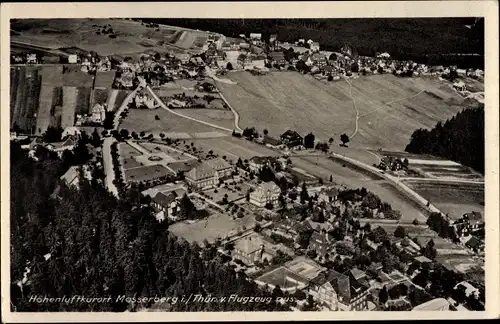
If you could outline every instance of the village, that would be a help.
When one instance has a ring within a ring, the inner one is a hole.
[[[171,118],[184,108],[212,108],[231,112],[231,107],[220,94],[214,82],[235,71],[247,71],[257,75],[275,71],[297,71],[328,82],[385,73],[406,77],[433,75],[452,80],[462,74],[481,81],[485,74],[480,70],[466,70],[456,67],[428,66],[414,62],[393,60],[388,52],[372,57],[359,56],[346,44],[339,53],[321,51],[318,41],[301,39],[294,44],[279,42],[275,34],[264,40],[259,32],[232,38],[210,32],[200,54],[146,52],[137,59],[115,55],[101,57],[96,53],[77,52],[68,56],[64,64],[75,73],[93,76],[92,88],[126,91],[120,104],[95,99],[97,91],[92,92],[93,104],[87,111],[79,112],[55,124],[64,130],[52,140],[45,136],[11,133],[11,140],[28,141],[23,147],[36,159],[38,147],[44,147],[64,158],[67,151],[74,151],[84,137],[89,154],[95,156],[84,165],[84,177],[91,179],[92,169],[104,172],[106,187],[120,199],[130,190],[137,190],[143,195],[159,221],[168,223],[170,231],[186,240],[216,251],[229,265],[265,290],[278,289],[299,301],[293,307],[300,310],[310,295],[323,310],[339,311],[418,310],[474,310],[484,299],[484,284],[443,264],[434,240],[441,240],[457,253],[484,261],[484,217],[474,210],[453,221],[438,212],[429,216],[427,223],[401,221],[401,212],[365,188],[349,188],[337,182],[333,173],[326,181],[296,166],[290,157],[307,151],[327,156],[328,145],[301,135],[291,128],[276,138],[249,128],[241,129],[236,121],[229,127],[218,126],[217,131],[231,133],[227,141],[245,141],[257,154],[251,156],[241,154],[225,155],[199,139],[176,137],[166,131],[144,131],[126,126],[131,114],[153,112],[156,121],[165,118],[159,111],[174,112]],[[415,176],[419,173],[408,160],[385,156],[376,167],[382,175]],[[12,64],[46,65],[44,58],[29,54],[12,56]],[[81,170],[73,165],[61,179],[67,185],[77,188]],[[452,86],[465,97],[471,93],[462,81]],[[36,125],[38,135],[50,133],[52,125],[45,123],[45,130]],[[430,232],[429,237],[409,233],[408,228]],[[443,282],[443,276],[454,277],[448,282]],[[441,228],[446,228],[446,235],[442,235]],[[172,91],[172,84],[180,85]]]

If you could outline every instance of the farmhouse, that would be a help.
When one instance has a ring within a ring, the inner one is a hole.
[[[279,196],[281,192],[280,188],[273,182],[264,182],[257,187],[256,190],[250,193],[250,203],[251,203],[259,207],[264,207],[267,203],[274,205],[278,200]]]
[[[290,130],[288,130],[285,132],[280,136],[281,142],[289,147],[299,146],[303,144],[303,139],[296,131]]]

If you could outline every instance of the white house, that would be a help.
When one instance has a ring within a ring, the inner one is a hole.
[[[256,190],[250,193],[250,203],[251,203],[259,207],[263,207],[269,203],[273,205],[278,201],[279,196],[281,192],[280,188],[273,182],[264,182],[257,187]]]
[[[68,63],[73,64],[77,63],[78,61],[78,56],[76,54],[72,54],[68,56]]]
[[[106,108],[102,105],[98,103],[93,107],[91,115],[91,119],[93,122],[100,123],[104,122],[104,120],[106,116]]]

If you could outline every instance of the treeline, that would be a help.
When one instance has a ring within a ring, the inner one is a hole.
[[[479,106],[481,107],[465,109],[444,123],[438,122],[432,130],[422,129],[418,129],[412,134],[410,143],[406,146],[405,151],[410,153],[423,154],[429,154],[449,159],[470,167],[479,172],[484,173],[485,164],[484,157],[485,151],[484,147],[485,143],[484,138],[484,105]]]
[[[38,161],[30,159],[18,144],[11,143],[11,214],[10,218],[11,238],[11,303],[13,311],[108,311],[121,312],[151,305],[130,305],[115,300],[118,295],[141,297],[168,296],[181,298],[193,294],[218,296],[236,294],[243,296],[270,296],[277,293],[258,290],[255,284],[247,280],[244,274],[238,273],[223,264],[214,246],[202,249],[197,244],[190,244],[169,233],[166,222],[158,223],[140,192],[132,186],[119,202],[97,181],[86,181],[81,176],[78,189],[64,185],[58,178],[67,170],[62,161],[49,152],[38,157]],[[288,306],[274,303],[178,303],[164,305],[163,309],[167,311],[266,311],[286,310]],[[111,297],[112,303],[42,303],[30,302],[29,298],[34,295],[56,297],[80,295],[87,297]],[[29,272],[23,281],[28,268]],[[57,194],[53,194],[58,186]]]
[[[400,60],[413,60],[417,62],[435,65],[458,65],[465,68],[484,68],[484,23],[482,19],[474,25],[475,18],[420,18],[416,19],[398,18],[359,18],[357,19],[141,19],[145,21],[153,21],[158,23],[221,33],[227,36],[237,37],[241,34],[262,33],[263,39],[268,39],[270,34],[276,33],[279,41],[287,41],[292,43],[301,38],[318,41],[323,50],[337,51],[347,44],[351,46],[359,55],[372,56],[377,52],[389,52],[393,58]],[[448,54],[463,54],[474,53],[480,56],[461,56]],[[469,30],[464,25],[473,25]]]

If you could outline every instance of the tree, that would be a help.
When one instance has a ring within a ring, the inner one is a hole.
[[[260,224],[258,222],[254,227],[254,231],[258,233],[262,230],[262,228]]]
[[[380,304],[384,305],[388,300],[388,292],[386,286],[383,286],[379,293],[379,300]]]
[[[140,137],[145,137],[145,132],[143,131],[140,132]]]
[[[231,62],[228,62],[226,66],[226,69],[229,70],[233,70],[233,67]]]
[[[261,214],[257,214],[255,217],[255,219],[258,223],[259,222],[263,220],[263,218]]]
[[[317,252],[314,250],[308,250],[307,255],[309,258],[314,259],[317,257]]]
[[[164,133],[160,133],[159,135],[161,139],[164,139],[165,135]]]
[[[328,59],[330,61],[336,61],[337,59],[337,55],[334,53],[330,54],[330,55]]]
[[[155,120],[160,120],[160,117],[157,115],[155,115]]]
[[[129,137],[129,133],[127,129],[121,129],[120,131],[120,135],[123,139],[127,139]]]
[[[268,135],[268,130],[266,129],[264,129],[263,132],[264,135]]]
[[[407,235],[406,234],[404,227],[400,226],[398,226],[395,231],[394,234],[394,236],[399,238],[403,238]]]
[[[328,144],[332,144],[334,141],[334,140],[331,136],[328,142],[330,143]]]
[[[342,146],[346,146],[346,142],[347,144],[350,140],[348,135],[344,133],[340,136],[341,143],[342,141]]]
[[[311,132],[304,137],[304,147],[307,148],[311,149],[315,147],[314,146],[315,137]]]
[[[437,255],[437,252],[435,248],[435,244],[433,240],[431,239],[427,244],[425,248],[424,247],[423,255],[432,260],[434,260]]]
[[[42,136],[43,141],[47,143],[60,142],[63,131],[64,130],[60,127],[57,127],[49,126],[45,132]]]
[[[332,75],[328,75],[327,80],[329,82],[333,81],[333,76]]]
[[[308,199],[309,201],[309,196],[305,182],[303,182],[302,187],[302,189],[300,193],[300,200],[301,204],[304,204]]]
[[[412,222],[413,225],[418,226],[420,224],[418,220],[415,218]]]

